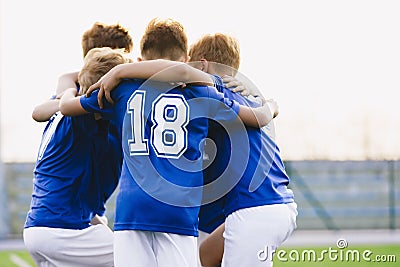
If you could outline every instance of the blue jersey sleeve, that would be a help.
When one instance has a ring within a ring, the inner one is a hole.
[[[224,94],[220,93],[213,87],[207,87],[208,93],[209,98],[213,100],[214,99],[217,101],[211,101],[209,107],[209,112],[210,118],[211,118],[218,121],[231,121],[237,119],[240,107],[238,103],[235,101],[224,97]]]
[[[100,113],[104,119],[111,119],[111,118],[113,114],[113,105],[111,104],[103,97],[103,101],[104,105],[102,109],[99,107],[97,98],[99,90],[95,90],[88,98],[84,95],[80,98],[80,102],[82,107],[87,111],[93,113]]]

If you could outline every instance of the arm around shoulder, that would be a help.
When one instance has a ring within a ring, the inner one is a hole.
[[[76,96],[77,94],[77,89],[75,88],[70,88],[65,91],[65,92],[61,98],[60,101],[59,107],[60,111],[63,115],[70,116],[75,116],[82,115],[88,113],[82,106],[80,102],[80,96]]]
[[[66,73],[60,76],[57,84],[56,93],[53,98],[46,101],[35,107],[32,113],[32,117],[35,121],[39,122],[43,122],[48,121],[51,117],[53,115],[59,110],[59,100],[67,88],[76,87],[76,84],[79,72],[72,72],[70,73]]]
[[[56,95],[62,95],[62,94],[65,90],[69,88],[76,87],[77,85],[78,78],[79,72],[69,72],[71,73],[66,73],[60,76],[58,80],[56,91]]]
[[[271,120],[277,116],[279,112],[279,108],[277,102],[272,99],[268,99],[270,100],[265,100],[263,106],[255,108],[251,108],[246,106],[240,106],[239,115],[240,119],[248,126],[259,128],[266,126]]]
[[[59,111],[59,99],[50,99],[38,105],[36,105],[32,113],[32,117],[35,121],[39,122],[43,122],[48,121],[51,117],[53,115],[58,111]]]

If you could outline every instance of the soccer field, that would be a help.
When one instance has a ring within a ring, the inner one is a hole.
[[[274,267],[334,267],[332,266],[339,267],[392,267],[399,266],[400,260],[400,244],[398,245],[387,245],[361,246],[345,249],[341,251],[335,247],[330,252],[328,247],[299,248],[297,247],[286,247],[278,250],[274,258]],[[0,251],[0,267],[31,267],[36,266],[27,251]],[[327,252],[323,253],[324,249]]]
[[[36,266],[36,265],[30,256],[28,252],[24,251],[0,251],[0,266],[3,267],[31,267]]]

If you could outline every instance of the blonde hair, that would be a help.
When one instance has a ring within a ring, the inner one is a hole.
[[[148,60],[162,58],[177,61],[183,58],[187,58],[188,43],[186,34],[183,25],[172,19],[164,19],[154,18],[149,23],[141,40],[140,45],[141,53],[142,57]]]
[[[220,33],[216,33],[214,34],[209,34],[205,35],[196,42],[190,46],[189,53],[190,61],[199,61],[202,59],[206,59],[207,61],[219,63],[233,68],[234,70],[238,70],[240,63],[240,49],[238,41],[233,37],[226,34]]]
[[[117,65],[132,62],[132,61],[122,49],[112,49],[108,47],[101,48],[94,48],[90,50],[87,54],[84,59],[84,65],[81,70],[78,76],[78,82],[80,86],[80,94],[84,94],[91,85],[95,83],[104,75],[110,70]]]

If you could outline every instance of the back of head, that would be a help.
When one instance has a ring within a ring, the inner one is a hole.
[[[84,65],[81,70],[78,76],[78,82],[80,86],[80,94],[84,94],[90,86],[96,82],[110,70],[117,65],[125,63],[132,62],[132,61],[122,49],[112,49],[108,47],[101,48],[94,48],[89,51],[86,56],[84,60]]]
[[[107,25],[102,23],[96,22],[92,27],[83,34],[82,38],[82,42],[83,56],[85,57],[89,50],[93,48],[108,47],[116,49],[116,48],[123,49],[127,53],[131,53],[133,46],[133,41],[127,29],[118,24],[112,25]]]
[[[154,18],[149,23],[141,40],[141,55],[145,60],[160,59],[167,59],[175,61],[186,61],[188,45],[187,37],[183,26],[177,21],[170,19],[164,19]]]
[[[234,70],[238,70],[240,63],[240,49],[238,41],[233,37],[225,34],[219,33],[209,34],[205,35],[196,42],[190,47],[189,53],[190,61],[200,61],[201,59],[205,59],[210,62],[214,62],[228,66],[234,69]]]

